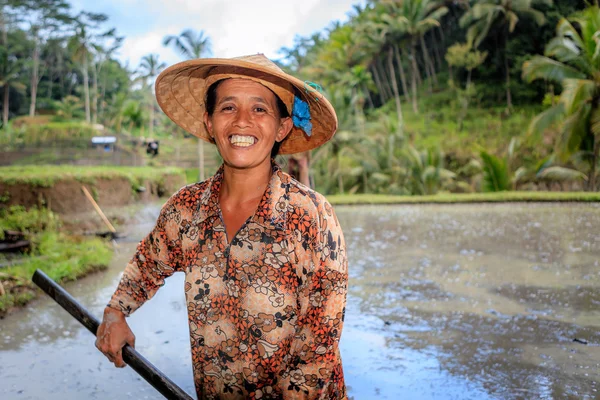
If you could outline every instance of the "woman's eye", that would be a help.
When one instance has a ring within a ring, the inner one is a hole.
[[[232,106],[223,106],[222,109],[222,111],[230,111],[234,109],[234,107]]]
[[[268,111],[264,108],[260,107],[256,107],[255,110],[257,112],[262,113]]]

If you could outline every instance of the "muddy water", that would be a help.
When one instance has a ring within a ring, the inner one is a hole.
[[[353,399],[591,399],[600,398],[600,205],[572,205],[511,204],[503,205],[336,207],[338,216],[344,228],[350,261],[350,287],[346,320],[341,347],[349,393]],[[93,347],[93,337],[50,301],[42,300],[0,322],[0,399],[161,398],[157,393],[129,369],[115,370]],[[173,276],[155,298],[129,318],[137,339],[137,349],[187,391],[193,391],[183,292],[183,276]],[[110,270],[69,285],[67,289],[94,313],[99,315],[138,239],[149,230],[158,210],[153,207],[140,216],[140,223],[131,226],[130,242],[122,242]]]

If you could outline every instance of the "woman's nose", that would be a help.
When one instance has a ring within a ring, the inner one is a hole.
[[[236,113],[236,118],[234,122],[234,125],[238,127],[248,127],[252,125],[252,118],[251,114],[249,110],[241,109]]]

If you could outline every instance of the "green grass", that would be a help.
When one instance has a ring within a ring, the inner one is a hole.
[[[190,184],[198,182],[199,178],[199,175],[198,168],[186,168],[185,170],[186,180],[186,184]]]
[[[19,280],[29,281],[36,269],[43,269],[45,273],[58,282],[73,280],[86,274],[91,271],[106,268],[112,256],[112,251],[105,241],[98,238],[84,238],[56,232],[45,232],[33,238],[35,250],[32,255],[28,256],[22,262],[4,269],[1,271]]]
[[[7,210],[4,209],[0,210],[0,239],[4,239],[4,230],[18,231],[29,234],[36,234],[48,230],[55,231],[59,227],[60,222],[57,216],[47,209],[41,209],[33,208],[27,212],[23,206],[12,206]]]
[[[179,175],[184,179],[184,170],[174,167],[162,167],[158,168],[150,167],[134,167],[104,166],[84,167],[68,165],[57,166],[51,165],[29,165],[27,166],[16,166],[0,167],[0,182],[10,185],[19,184],[25,184],[42,187],[52,187],[56,182],[70,180],[76,180],[85,183],[92,183],[97,179],[105,178],[103,179],[125,178],[129,180],[133,187],[140,186],[144,181],[161,182],[166,175]]]
[[[513,202],[600,202],[600,193],[582,192],[520,192],[513,191],[509,192],[481,193],[456,194],[451,193],[423,196],[401,196],[369,194],[341,195],[335,195],[327,196],[328,201],[332,204],[337,205],[385,204],[421,204],[434,203],[447,204],[470,203],[490,203]]]
[[[83,146],[87,146],[90,138],[94,136],[102,134],[91,126],[83,121],[50,121],[39,124],[26,119],[21,119],[25,122],[21,125],[18,120],[11,124],[11,129],[0,131],[0,146],[8,145],[11,146],[25,146],[44,143],[50,143],[59,140],[80,140]]]
[[[107,268],[112,256],[112,252],[107,243],[98,238],[88,239],[83,239],[55,232],[46,232],[32,239],[38,242],[33,246],[37,248],[32,255],[28,256],[11,266],[2,270],[0,277],[7,293],[0,297],[0,316],[13,306],[23,306],[36,296],[36,290],[31,278],[36,269],[41,269],[52,279],[60,283],[73,280],[86,275],[91,272]]]
[[[89,238],[69,235],[59,232],[60,222],[54,214],[46,210],[25,210],[21,207],[12,207],[7,210],[0,210],[0,229],[6,229],[17,230],[25,233],[31,244],[31,249],[30,253],[21,257],[7,259],[4,255],[0,256],[0,263],[7,267],[0,270],[0,280],[6,293],[0,296],[0,316],[6,313],[9,308],[16,306],[22,306],[35,297],[37,292],[31,280],[32,275],[36,269],[41,269],[58,283],[76,279],[93,271],[107,268],[112,256],[112,251],[107,243],[98,238]]]
[[[486,106],[478,104],[477,98],[472,99],[463,121],[462,130],[459,125],[459,117],[462,111],[456,92],[442,84],[440,91],[429,94],[424,88],[419,94],[419,112],[415,114],[410,103],[403,100],[404,134],[405,140],[418,149],[438,148],[451,157],[462,159],[477,158],[482,149],[492,154],[501,156],[505,154],[511,139],[518,136],[521,140],[521,147],[517,152],[520,159],[527,160],[531,158],[542,159],[553,147],[540,142],[540,138],[527,137],[526,133],[533,117],[543,110],[542,106],[527,104],[516,104],[512,113],[507,113],[505,106]],[[375,114],[384,113],[395,119],[395,103],[391,98],[388,103],[377,110]],[[553,136],[558,133],[550,130],[549,135]]]

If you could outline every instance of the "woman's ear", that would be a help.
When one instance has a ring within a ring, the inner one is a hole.
[[[210,117],[208,114],[208,112],[205,112],[204,115],[204,120],[205,126],[209,135],[213,140],[214,142],[214,138],[212,130],[212,122]]]
[[[291,117],[287,117],[285,118],[281,118],[281,120],[276,137],[276,141],[279,142],[283,141],[288,135],[291,131],[293,126],[293,121]]]

